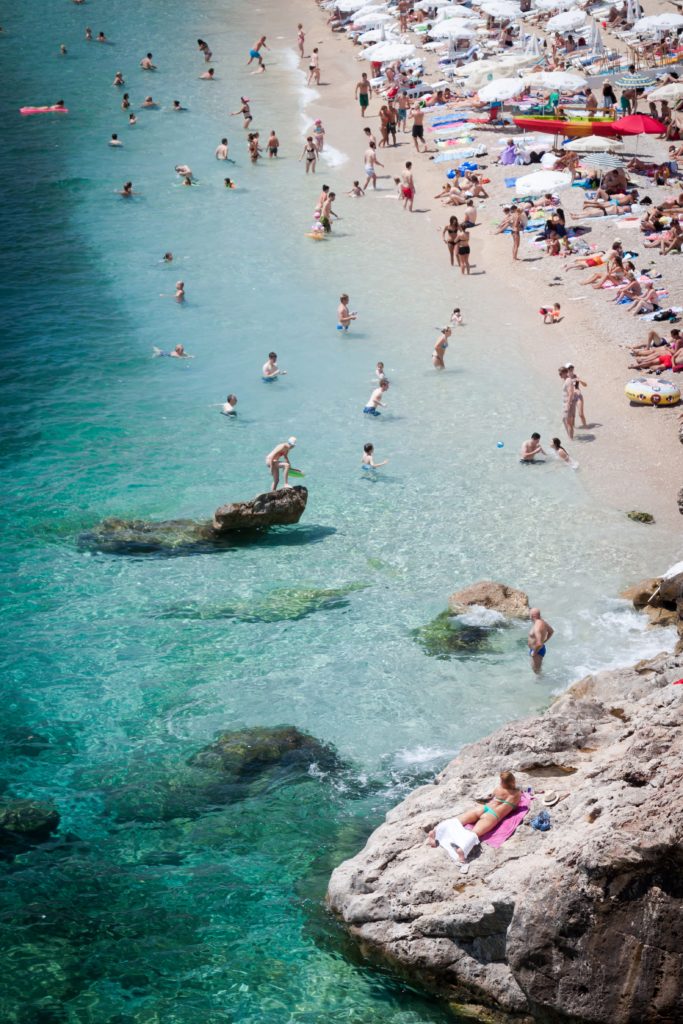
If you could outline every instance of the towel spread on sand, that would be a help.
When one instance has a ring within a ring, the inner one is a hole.
[[[494,828],[483,837],[481,841],[493,847],[499,847],[508,839],[512,836],[525,817],[530,807],[532,798],[531,795],[526,792],[521,795],[520,801],[516,809],[496,824]],[[466,825],[465,829],[471,829],[472,825]]]

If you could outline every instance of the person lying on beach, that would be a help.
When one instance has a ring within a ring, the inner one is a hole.
[[[159,357],[187,358],[191,359],[195,357],[185,352],[184,346],[181,344],[177,344],[173,350],[169,352],[167,352],[157,347],[153,347],[153,357]]]
[[[647,357],[653,354],[653,349],[670,347],[679,342],[681,335],[680,329],[674,327],[671,331],[671,337],[670,342],[656,331],[651,329],[648,333],[645,345],[631,347],[629,351],[636,358],[643,357]]]
[[[573,262],[565,267],[566,270],[577,269],[583,269],[589,267],[593,267],[600,266],[604,263],[606,254],[604,251],[596,250],[587,255],[581,256],[575,256]]]
[[[521,796],[521,791],[518,787],[513,773],[507,770],[500,773],[500,784],[495,787],[492,795],[486,803],[477,803],[474,808],[457,815],[457,819],[463,825],[471,824],[473,834],[479,840],[493,829],[518,806]],[[428,835],[429,846],[437,847],[436,830],[432,829]],[[467,856],[460,848],[456,847],[456,851],[460,860],[464,864]]]
[[[662,347],[657,351],[636,360],[630,364],[628,368],[640,370],[656,370],[673,369],[683,366],[683,340],[679,334],[671,345]]]
[[[541,436],[537,431],[531,434],[531,438],[523,443],[520,450],[520,461],[524,463],[534,462],[536,456],[540,454],[545,456],[546,454],[544,450],[540,444]]]

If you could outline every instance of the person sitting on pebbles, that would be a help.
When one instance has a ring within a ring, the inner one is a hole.
[[[452,858],[465,865],[468,856],[479,843],[480,839],[494,829],[500,821],[517,808],[522,794],[516,783],[513,771],[505,770],[500,773],[500,784],[496,786],[487,803],[479,803],[473,808],[462,813],[456,817],[442,822],[429,832],[428,839],[430,847],[443,846]],[[468,824],[473,826],[471,831],[463,827]]]

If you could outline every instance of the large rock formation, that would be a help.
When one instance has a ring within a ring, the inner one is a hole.
[[[212,521],[198,522],[191,520],[149,521],[108,518],[80,535],[78,544],[81,548],[113,554],[179,554],[206,553],[230,546],[239,538],[260,533],[272,526],[291,525],[298,523],[306,507],[308,492],[305,487],[296,486],[262,494],[249,501],[222,506],[216,510]]]
[[[683,757],[683,686],[672,685],[683,673],[683,656],[663,655],[630,669],[604,672],[572,685],[543,715],[507,725],[482,741],[466,747],[431,784],[420,788],[390,812],[360,853],[336,869],[329,884],[328,902],[367,953],[393,965],[413,979],[456,1000],[474,1001],[546,1024],[583,1021],[598,1024],[663,1024],[680,1020],[683,1003],[683,834],[681,761]],[[553,789],[565,795],[550,811],[553,829],[544,833],[529,828],[528,819],[541,807],[542,796],[536,795],[531,813],[512,838],[496,850],[483,843],[464,877],[442,849],[427,845],[428,830],[490,792],[500,769],[513,768],[521,786],[532,785],[537,793]]]
[[[448,602],[448,610],[451,615],[457,615],[466,612],[471,606],[478,606],[497,611],[509,618],[519,618],[524,619],[529,617],[529,603],[527,595],[522,591],[497,582],[489,581],[481,581],[470,585],[450,595]]]
[[[222,506],[214,512],[213,529],[220,534],[235,531],[261,529],[276,525],[292,525],[298,523],[306,508],[308,492],[304,486],[294,486],[260,494],[250,501],[234,503]]]
[[[683,639],[683,562],[673,566],[661,577],[649,578],[631,586],[624,591],[621,596],[631,601],[636,609],[644,611],[648,615],[651,625],[656,626],[676,625],[679,634]]]

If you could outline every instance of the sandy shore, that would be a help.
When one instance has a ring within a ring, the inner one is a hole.
[[[681,448],[677,434],[678,410],[631,406],[624,394],[624,384],[638,373],[628,370],[629,357],[623,345],[646,338],[647,327],[611,301],[612,294],[579,286],[586,273],[566,268],[571,261],[563,257],[549,257],[533,245],[531,233],[523,238],[519,263],[511,260],[511,237],[493,233],[504,203],[509,203],[514,193],[503,184],[512,171],[494,164],[504,132],[475,131],[475,145],[484,142],[490,155],[480,159],[490,180],[490,198],[479,206],[480,225],[471,232],[473,275],[466,278],[448,265],[448,253],[440,235],[452,209],[431,198],[439,192],[450,164],[434,164],[427,154],[416,154],[409,134],[399,135],[399,146],[378,151],[384,167],[381,189],[393,188],[391,177],[399,175],[407,159],[412,159],[417,192],[414,214],[404,213],[392,204],[388,207],[387,232],[400,231],[398,244],[409,247],[410,259],[405,268],[417,286],[415,291],[442,315],[456,305],[462,306],[468,329],[457,338],[457,359],[466,361],[466,345],[490,345],[493,357],[505,359],[505,351],[514,347],[529,363],[532,386],[548,388],[557,402],[557,435],[564,438],[561,420],[561,385],[556,371],[563,362],[573,361],[580,377],[589,383],[584,396],[589,429],[579,431],[567,448],[580,463],[582,479],[597,503],[621,510],[637,509],[653,513],[661,527],[680,527],[680,519],[674,496],[680,486]],[[307,53],[318,45],[323,79],[313,108],[326,126],[326,140],[351,158],[341,169],[318,176],[340,191],[362,175],[363,127],[367,123],[379,138],[379,109],[383,100],[374,96],[365,122],[354,99],[355,83],[367,66],[347,37],[327,29],[327,14],[312,1],[284,9],[269,4],[262,17],[278,47],[295,46],[297,21],[304,23]],[[683,303],[681,257],[652,255],[657,250],[644,250],[639,232],[610,220],[589,220],[588,243],[609,246],[617,237],[640,254],[639,268],[653,260],[654,270],[662,273],[669,290],[668,304]],[[538,307],[557,301],[562,305],[563,320],[554,326],[543,326]],[[567,215],[580,210],[583,194],[579,189],[565,189],[560,197]],[[647,137],[640,142],[640,154],[665,151],[665,144]],[[655,199],[673,190],[649,187],[644,190]],[[535,429],[522,418],[515,435]],[[375,203],[380,196],[369,194],[362,202]],[[527,173],[534,168],[514,168],[514,174]]]

